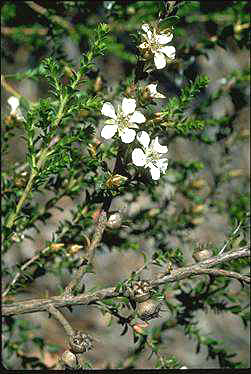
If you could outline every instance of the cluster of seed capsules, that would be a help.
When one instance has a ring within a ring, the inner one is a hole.
[[[132,286],[128,288],[128,292],[130,299],[136,302],[136,308],[137,314],[140,319],[144,321],[148,321],[155,318],[159,318],[159,313],[161,310],[161,302],[154,301],[151,297],[151,287],[150,283],[146,280],[139,280],[141,281],[134,282]]]

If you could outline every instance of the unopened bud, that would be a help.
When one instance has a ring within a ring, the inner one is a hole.
[[[106,182],[106,186],[110,188],[115,188],[113,187],[117,188],[124,182],[128,179],[127,177],[117,174],[113,175],[111,175]]]
[[[243,169],[234,169],[230,171],[228,172],[230,173],[228,173],[230,177],[236,177],[243,176],[245,173]]]
[[[73,255],[79,252],[81,248],[82,250],[83,246],[75,244],[73,244],[71,245],[67,248],[67,250],[69,254],[69,255]]]
[[[15,186],[20,187],[20,188],[25,187],[28,181],[28,173],[29,172],[25,171],[20,174],[21,175],[16,175],[14,178],[14,182]]]
[[[125,92],[127,96],[131,97],[135,95],[136,90],[136,86],[133,82],[131,85],[127,87],[126,92]]]
[[[144,332],[144,328],[146,328],[150,325],[148,323],[144,322],[143,324],[137,323],[134,325],[133,326],[133,330],[138,333],[141,334]]]
[[[196,189],[200,189],[202,188],[206,185],[206,181],[203,179],[196,179],[191,182],[191,187],[192,187]]]
[[[96,92],[97,92],[101,91],[103,84],[101,76],[98,76],[96,79],[94,86],[95,93]]]
[[[64,249],[64,243],[51,243],[50,246],[51,250],[56,251],[58,251],[62,249],[63,247]]]
[[[205,209],[205,205],[201,204],[197,205],[196,205],[192,208],[192,212],[195,213],[200,213]]]

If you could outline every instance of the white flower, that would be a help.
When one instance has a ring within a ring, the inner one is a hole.
[[[20,103],[19,99],[17,97],[13,96],[10,96],[7,101],[11,108],[11,110],[10,115],[17,118],[17,120],[22,121],[24,120],[24,118],[19,107]]]
[[[135,138],[136,133],[134,128],[138,128],[138,124],[145,123],[146,119],[142,113],[138,111],[135,111],[136,107],[136,102],[134,99],[130,99],[124,98],[122,102],[122,107],[118,106],[117,115],[112,104],[108,102],[104,103],[101,111],[103,115],[111,118],[105,122],[108,124],[104,126],[101,132],[101,136],[106,139],[112,138],[117,131],[123,143],[131,143]]]
[[[149,51],[154,57],[154,62],[157,69],[161,69],[165,67],[167,60],[173,60],[175,57],[175,51],[176,51],[174,46],[166,46],[164,45],[172,41],[173,35],[171,33],[168,35],[164,33],[157,34],[155,27],[152,32],[150,29],[150,26],[147,24],[142,24],[142,28],[144,32],[142,35],[146,41],[145,41],[138,46],[143,50],[143,54],[148,57]]]
[[[168,165],[168,159],[161,157],[165,152],[166,154],[169,149],[165,146],[160,145],[158,141],[158,136],[153,140],[149,147],[150,139],[148,134],[144,131],[143,131],[137,135],[138,141],[143,145],[144,151],[140,148],[135,148],[132,153],[132,159],[133,163],[137,166],[144,166],[145,168],[149,167],[151,173],[152,179],[157,180],[160,178],[160,172],[165,173]]]
[[[157,84],[150,84],[148,85],[147,86],[148,90],[149,88],[149,93],[151,98],[165,98],[165,96],[158,92],[157,91],[156,86],[157,88]]]

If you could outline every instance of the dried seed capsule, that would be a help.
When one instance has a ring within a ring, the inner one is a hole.
[[[77,367],[77,360],[75,354],[68,350],[66,350],[62,355],[61,359],[64,365],[67,365],[68,367],[76,369]]]
[[[140,280],[142,281],[135,282],[129,290],[129,294],[132,299],[137,302],[142,302],[150,298],[150,283],[146,280]]]
[[[106,224],[107,227],[111,229],[119,228],[121,226],[122,220],[121,216],[118,212],[116,213],[111,214],[111,215],[108,220]]]
[[[196,250],[193,254],[192,256],[196,262],[199,262],[207,259],[211,257],[212,256],[212,252],[210,250],[205,248],[205,249]]]
[[[76,331],[74,334],[69,337],[69,348],[71,352],[76,353],[81,353],[86,352],[92,349],[93,347],[92,342],[92,338],[88,335],[80,331]]]
[[[143,320],[143,321],[147,321],[159,317],[159,313],[161,308],[161,303],[159,302],[154,301],[151,299],[149,299],[145,301],[138,304],[137,306],[137,310],[139,318]]]

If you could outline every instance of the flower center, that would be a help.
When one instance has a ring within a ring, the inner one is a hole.
[[[147,148],[149,149],[146,149],[145,153],[146,157],[146,164],[152,163],[157,166],[156,163],[160,158],[160,156],[158,152],[156,151],[151,147]]]
[[[118,127],[118,129],[119,133],[123,132],[124,129],[130,127],[129,116],[130,115],[126,116],[120,108],[118,111],[118,112],[116,120]]]
[[[149,46],[152,52],[153,53],[158,51],[159,47],[159,45],[154,36],[149,40]]]

